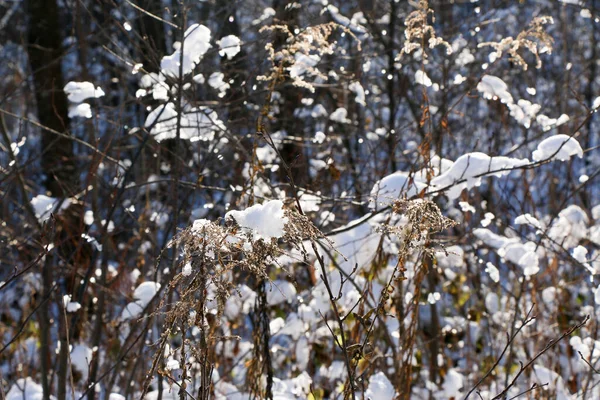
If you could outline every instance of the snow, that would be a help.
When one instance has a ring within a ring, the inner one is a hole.
[[[298,78],[315,67],[320,60],[320,57],[317,55],[307,55],[303,53],[299,52],[294,55],[295,60],[294,64],[290,67],[288,69],[291,79]]]
[[[402,197],[410,198],[419,194],[427,185],[418,181],[412,176],[405,172],[399,171],[385,177],[379,181],[375,183],[370,193],[371,207],[377,209],[381,202],[387,204],[395,200],[404,198]]]
[[[472,153],[468,153],[458,158],[449,170],[431,180],[431,184],[439,188],[450,187],[446,192],[447,196],[452,200],[457,199],[463,189],[475,187],[481,185],[482,176],[490,174],[498,177],[503,176],[509,173],[509,169],[529,164],[529,160],[512,158],[502,156],[496,157],[491,157],[484,153],[476,152]],[[466,180],[466,182],[458,183],[462,180]]]
[[[208,81],[209,86],[219,91],[219,97],[224,97],[226,92],[230,87],[229,83],[224,81],[224,74],[221,72],[214,72],[209,76]]]
[[[485,272],[487,272],[491,279],[496,283],[498,283],[500,278],[499,272],[498,268],[491,263],[492,262],[487,262],[486,265]]]
[[[514,242],[505,245],[503,248],[499,249],[498,254],[505,259],[521,267],[525,276],[531,276],[539,272],[539,260],[537,254],[535,253],[536,245],[535,243],[531,242],[526,243]]]
[[[92,113],[91,109],[90,104],[86,103],[81,103],[79,104],[69,105],[68,113],[68,117],[71,118],[75,118],[79,117],[88,119],[92,117]]]
[[[542,227],[540,221],[528,213],[526,213],[515,218],[514,223],[516,225],[529,225],[539,229]]]
[[[63,303],[66,310],[69,313],[78,311],[81,307],[80,303],[71,301],[71,295],[64,295],[63,298]]]
[[[513,103],[512,95],[508,91],[508,87],[505,82],[501,79],[495,76],[489,75],[484,75],[481,80],[477,86],[477,90],[482,93],[484,98],[490,100],[500,100],[502,103],[511,104]]]
[[[527,100],[521,99],[516,104],[512,103],[507,104],[510,111],[510,114],[515,120],[526,128],[530,128],[532,121],[540,110],[542,106],[535,104]]]
[[[226,56],[229,60],[233,58],[241,51],[241,40],[237,36],[233,35],[229,35],[222,38],[217,43],[220,49],[218,54],[222,57]]]
[[[79,344],[74,346],[73,347],[71,353],[71,364],[73,368],[79,371],[82,377],[82,381],[86,381],[88,377],[89,366],[92,360],[93,354],[92,349],[84,345]]]
[[[569,393],[565,386],[563,378],[555,372],[541,365],[534,365],[533,368],[535,377],[538,385],[540,385],[542,391],[550,391],[556,400],[570,400],[574,398]]]
[[[461,52],[458,55],[456,59],[456,65],[460,66],[464,66],[475,61],[475,58],[468,48],[463,48]]]
[[[349,84],[348,89],[353,92],[355,93],[355,99],[356,103],[361,105],[364,106],[366,105],[366,100],[364,88],[362,86],[359,81],[354,81]]]
[[[192,267],[190,263],[186,263],[183,268],[182,271],[182,275],[188,277],[186,276],[190,276],[192,272]]]
[[[329,119],[336,122],[343,123],[347,123],[351,122],[347,119],[348,110],[342,107],[341,107],[339,108],[338,108],[330,115]]]
[[[478,228],[473,230],[473,235],[490,247],[497,249],[499,249],[509,244],[514,243],[519,241],[515,238],[507,238],[503,236],[494,233],[488,229],[484,228]]]
[[[537,149],[532,154],[533,160],[538,161],[552,160],[567,161],[573,156],[578,156],[579,158],[583,158],[583,151],[578,141],[572,137],[563,134],[559,134],[548,138],[539,143]]]
[[[461,390],[464,384],[464,379],[463,375],[456,371],[457,370],[452,368],[447,371],[444,382],[442,386],[444,393],[445,398],[461,398]]]
[[[181,116],[181,122],[180,137],[192,142],[213,140],[215,132],[224,129],[224,124],[219,119],[217,113],[209,108],[203,107],[197,108],[186,108]],[[155,135],[154,139],[159,142],[168,139],[175,138],[177,133],[177,113],[174,104],[170,102],[158,107],[148,114],[145,124],[146,129],[151,127],[151,133]]]
[[[369,384],[365,393],[366,399],[377,400],[390,399],[394,399],[397,395],[395,391],[393,386],[387,377],[383,372],[378,372],[369,377]]]
[[[415,73],[415,82],[418,84],[428,87],[432,86],[432,82],[425,72],[421,70],[417,70]]]
[[[481,224],[484,228],[485,227],[489,226],[495,217],[494,214],[487,212],[489,213],[485,213],[484,218],[481,222]]]
[[[253,240],[264,239],[269,240],[273,238],[278,238],[283,237],[285,224],[288,222],[288,218],[284,216],[283,202],[279,200],[272,200],[261,204],[257,204],[242,211],[231,211],[226,214],[224,218],[233,218],[239,226],[246,229],[253,236]]]
[[[68,101],[75,103],[80,103],[89,98],[97,98],[101,97],[105,95],[104,91],[99,87],[94,88],[94,85],[90,82],[86,81],[82,82],[71,81],[66,84],[64,88],[65,93],[68,95]]]
[[[29,377],[23,379],[18,379],[16,382],[6,394],[6,400],[43,400],[43,390],[42,386],[34,381]],[[53,396],[49,397],[53,400],[57,399]]]
[[[192,24],[186,31],[184,35],[183,58],[181,54],[181,48],[177,49],[172,55],[163,57],[161,61],[161,69],[163,74],[174,77],[179,76],[180,62],[181,61],[183,75],[190,73],[200,61],[206,52],[212,47],[210,44],[211,32],[206,26],[198,24]]]
[[[536,121],[541,127],[544,132],[548,131],[553,128],[562,125],[570,120],[569,116],[565,114],[561,114],[558,118],[550,118],[544,114],[540,114],[536,116]]]
[[[135,301],[127,304],[127,305],[121,314],[121,320],[127,320],[137,318],[142,313],[144,309],[158,292],[161,286],[158,282],[147,281],[142,283],[134,290],[133,297]]]
[[[573,249],[572,255],[577,261],[581,263],[585,263],[587,262],[587,258],[588,250],[584,247],[580,245]]]
[[[366,32],[366,29],[358,23],[358,22],[354,15],[351,19],[343,15],[338,8],[333,5],[329,4],[326,9],[329,11],[333,20],[340,25],[349,29],[353,32],[357,34]],[[328,4],[325,1],[324,4]]]
[[[313,141],[313,143],[316,143],[321,144],[325,142],[326,138],[327,138],[325,133],[321,131],[317,131],[315,134]]]
[[[64,199],[61,204],[60,199],[55,198],[40,194],[34,197],[31,201],[35,214],[41,224],[50,218],[51,213],[55,213],[65,209],[69,207],[71,203],[71,199]],[[56,209],[60,203],[60,209],[58,210]]]
[[[135,290],[133,294],[134,299],[141,305],[144,307],[149,303],[159,290],[161,286],[158,282],[147,281],[140,284]]]

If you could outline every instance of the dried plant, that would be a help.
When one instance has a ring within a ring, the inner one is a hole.
[[[350,30],[334,22],[330,22],[306,28],[298,34],[293,34],[286,25],[273,25],[264,27],[258,32],[279,32],[285,35],[287,44],[277,51],[271,41],[264,47],[269,53],[269,59],[272,65],[269,75],[259,76],[257,80],[278,82],[283,76],[283,70],[288,71],[293,85],[305,88],[312,92],[316,91],[313,84],[304,80],[304,75],[327,80],[327,76],[321,72],[315,66],[322,55],[333,53],[337,42],[330,40],[332,34],[338,29],[356,39],[360,50],[360,42]]]
[[[249,378],[264,376],[265,368],[270,368],[269,349],[264,347],[268,340],[268,317],[265,313],[266,307],[266,297],[265,286],[269,279],[267,271],[269,266],[276,263],[276,259],[284,253],[286,244],[306,254],[302,241],[323,238],[323,234],[313,225],[309,218],[291,209],[284,209],[284,234],[279,241],[276,237],[268,239],[254,237],[251,231],[240,227],[233,221],[210,221],[202,219],[182,231],[169,243],[168,247],[181,249],[180,264],[182,271],[176,275],[170,284],[170,293],[177,292],[178,298],[165,313],[165,324],[149,377],[156,371],[163,373],[159,367],[160,361],[168,356],[180,358],[179,367],[183,369],[185,378],[187,360],[191,355],[196,360],[195,367],[200,369],[200,375],[206,378],[203,392],[207,397],[210,392],[210,375],[216,364],[215,345],[218,341],[240,339],[234,336],[219,336],[218,331],[227,300],[236,289],[233,279],[236,273],[243,272],[255,278],[258,283],[258,295],[255,308],[254,353],[254,364],[249,367]],[[260,380],[251,385],[252,392],[261,396],[271,391],[272,380],[267,379],[265,388]],[[168,342],[174,333],[182,336],[180,348],[170,350]],[[186,333],[191,328],[199,334],[199,341],[191,341],[186,338]],[[167,305],[164,298],[157,309],[165,309]],[[184,378],[180,387],[185,388]],[[272,378],[273,372],[265,374]]]
[[[542,62],[539,55],[545,53],[551,54],[554,41],[544,28],[545,25],[554,23],[553,18],[548,16],[541,16],[533,19],[526,30],[520,32],[516,38],[510,36],[503,39],[499,42],[486,42],[478,44],[478,48],[489,46],[495,50],[495,56],[498,60],[506,51],[510,56],[510,60],[523,68],[523,70],[527,70],[528,66],[526,61],[519,52],[521,48],[525,48],[535,56],[537,69],[541,68]]]
[[[429,6],[428,0],[419,0],[416,10],[410,13],[405,20],[405,40],[403,48],[398,58],[405,54],[409,54],[418,49],[423,49],[427,46],[431,49],[441,45],[446,48],[446,52],[449,56],[452,52],[452,48],[449,43],[442,38],[437,36],[433,27],[427,20],[430,13],[432,16],[432,22],[435,22],[434,11]],[[428,56],[423,52],[424,57]]]

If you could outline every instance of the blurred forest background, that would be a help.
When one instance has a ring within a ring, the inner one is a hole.
[[[600,159],[598,126],[600,5],[596,0],[304,0],[0,0],[0,399],[178,399],[319,399],[600,398],[600,342],[596,312],[600,298],[594,278],[600,273]]]

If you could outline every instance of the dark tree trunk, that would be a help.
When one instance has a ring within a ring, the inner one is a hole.
[[[142,52],[144,69],[150,72],[158,72],[160,69],[160,61],[167,51],[165,37],[165,31],[163,22],[153,17],[154,16],[162,18],[163,13],[160,0],[143,0],[137,3],[140,7],[152,15],[139,11],[139,27],[141,35],[144,40],[142,43]]]
[[[36,0],[27,0],[26,4],[29,21],[27,50],[29,57],[29,62],[33,75],[39,122],[44,126],[50,129],[61,133],[66,132],[69,124],[67,99],[63,90],[64,82],[61,67],[62,47],[61,29],[57,1],[53,0],[40,1]],[[45,186],[54,197],[60,197],[71,196],[77,190],[78,178],[73,151],[73,142],[67,137],[58,136],[45,128],[42,132],[42,156],[41,160],[43,171],[46,175]]]

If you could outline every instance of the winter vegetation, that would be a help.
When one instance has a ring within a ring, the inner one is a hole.
[[[599,399],[600,395],[600,124],[595,115],[600,105],[599,57],[600,9],[595,0],[509,1],[463,0],[0,0],[0,400],[406,399]]]

